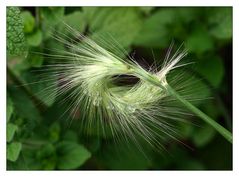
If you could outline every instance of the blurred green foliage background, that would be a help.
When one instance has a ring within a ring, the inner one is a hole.
[[[78,130],[77,124],[69,120],[69,115],[62,115],[62,105],[58,104],[59,98],[47,99],[39,91],[47,87],[46,83],[42,83],[19,86],[23,84],[38,81],[39,77],[32,71],[45,65],[48,61],[45,56],[33,52],[50,53],[55,49],[66,50],[64,45],[56,42],[51,36],[53,29],[71,36],[64,23],[93,38],[109,33],[132,55],[136,58],[143,58],[149,64],[156,60],[162,60],[172,40],[175,41],[176,46],[184,43],[189,52],[187,59],[195,62],[192,72],[205,86],[204,92],[213,98],[203,101],[197,106],[229,130],[232,130],[232,8],[226,7],[88,7],[7,7],[7,136],[7,170],[56,170],[91,169],[104,170],[111,169],[126,170],[145,170],[149,169],[160,170],[232,170],[232,145],[225,140],[208,125],[197,120],[197,126],[190,124],[179,125],[182,136],[180,140],[191,148],[188,148],[177,142],[169,142],[165,145],[168,152],[158,153],[144,145],[145,156],[135,146],[124,142],[117,144],[111,139],[99,138],[95,135],[86,135]]]

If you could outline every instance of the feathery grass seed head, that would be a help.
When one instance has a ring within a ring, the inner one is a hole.
[[[167,90],[167,81],[166,76],[170,71],[179,66],[178,63],[187,53],[177,51],[171,58],[167,55],[162,67],[159,71],[147,71],[132,59],[123,59],[101,46],[97,43],[89,38],[84,36],[73,30],[76,35],[80,36],[81,42],[76,43],[72,43],[59,36],[54,37],[59,41],[67,45],[69,51],[63,52],[64,56],[58,59],[64,59],[51,66],[55,77],[63,76],[59,79],[60,83],[58,95],[67,94],[67,99],[72,99],[71,108],[74,115],[79,108],[83,110],[79,116],[82,125],[89,133],[93,128],[105,135],[107,131],[116,137],[130,138],[137,143],[137,137],[141,137],[154,146],[161,146],[159,139],[164,139],[165,135],[175,139],[175,128],[169,123],[174,119],[174,110],[166,107],[163,103],[169,96]],[[117,80],[123,75],[129,77],[135,77],[139,79],[134,85],[118,85]]]

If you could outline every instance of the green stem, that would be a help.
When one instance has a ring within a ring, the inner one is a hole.
[[[193,105],[182,97],[172,88],[168,85],[167,86],[167,91],[179,101],[186,107],[193,112],[199,117],[214,128],[216,130],[226,139],[231,143],[232,143],[232,136],[231,132],[230,132],[222,126],[216,122],[211,118],[200,110]]]
[[[39,108],[39,111],[40,113],[45,112],[43,111],[47,109],[47,105],[35,96],[31,91],[29,87],[27,87],[25,83],[15,75],[14,71],[8,66],[7,67],[7,71],[8,77],[12,78],[11,79],[16,85],[21,86],[20,88],[28,95],[35,105],[38,110]]]

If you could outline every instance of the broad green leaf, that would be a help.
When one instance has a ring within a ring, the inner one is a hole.
[[[197,147],[201,147],[204,146],[211,141],[214,137],[216,133],[216,131],[209,125],[205,124],[201,127],[196,129],[195,130],[192,135],[192,139],[194,143]]]
[[[50,25],[54,25],[60,22],[62,17],[63,17],[64,13],[64,7],[41,7],[39,8],[40,12],[41,18],[44,22],[49,24]]]
[[[199,10],[196,8],[191,7],[169,8],[165,8],[165,7],[159,9],[145,20],[142,29],[138,35],[135,39],[133,44],[137,45],[138,46],[142,46],[152,48],[164,48],[169,46],[171,41],[177,39],[175,40],[179,40],[181,44],[186,38],[190,30],[191,26],[187,27],[190,23],[194,21],[199,14]]]
[[[178,125],[178,129],[180,133],[180,137],[181,135],[184,139],[185,138],[189,139],[192,135],[192,133],[194,129],[193,125],[189,123],[181,122],[183,123],[179,123]]]
[[[35,19],[29,11],[24,11],[20,13],[22,14],[21,15],[23,22],[24,28],[24,32],[27,33],[31,33],[33,30],[35,26]]]
[[[13,142],[7,145],[7,159],[13,162],[15,162],[18,158],[22,148],[22,144],[18,142]]]
[[[68,33],[72,33],[72,29],[70,28],[72,28],[77,31],[83,33],[86,26],[86,20],[84,19],[84,15],[82,11],[75,11],[72,13],[68,14],[64,16],[63,21],[64,23],[61,24],[62,31],[67,34]]]
[[[224,73],[224,65],[222,60],[223,59],[217,56],[210,56],[208,57],[207,57],[202,60],[198,60],[198,62],[196,65],[195,70],[203,76],[212,86],[216,88],[219,87],[223,79]]]
[[[103,40],[104,42],[104,36],[105,34],[108,39],[106,41],[111,38],[109,36],[107,37],[108,34],[113,38],[112,43],[108,43],[106,47],[114,47],[119,43],[121,47],[128,48],[132,43],[135,37],[137,36],[142,25],[142,20],[141,15],[139,9],[133,8],[120,7],[114,8],[109,7],[101,8],[87,7],[82,9],[85,15],[85,17],[89,26],[89,31],[93,33],[92,37],[95,39],[95,38],[99,38]],[[113,43],[114,39],[117,43],[116,42]]]
[[[64,15],[64,7],[38,7],[39,9],[39,11],[43,33],[43,39],[47,39],[51,36],[52,36],[53,29],[60,23],[62,23],[62,19]]]
[[[23,25],[22,19],[20,15],[20,11],[18,7],[7,7],[7,54],[10,56],[25,56],[27,53],[24,34],[23,31],[24,26]]]
[[[206,103],[202,105],[201,106],[202,111],[207,113],[207,115],[208,115],[216,120],[222,115],[222,111],[220,108],[218,111],[219,105],[218,100],[215,98],[211,99],[210,99],[204,102]]]
[[[182,23],[185,25],[191,22],[200,15],[201,12],[202,14],[204,9],[201,9],[197,7],[176,7],[178,8],[173,8],[173,9],[175,12],[175,16],[176,16],[178,17],[175,17],[179,19],[179,23]],[[176,20],[175,19],[175,23],[178,23]]]
[[[79,144],[73,142],[67,141],[62,141],[64,142],[60,142],[57,146],[58,157],[61,157],[58,159],[57,168],[59,169],[66,170],[75,169],[79,167],[83,164],[91,157],[91,153],[83,146]]]
[[[11,140],[13,139],[15,132],[16,132],[18,127],[15,125],[11,123],[8,123],[7,126],[7,142],[13,141]]]
[[[7,100],[7,121],[8,123],[10,119],[14,109],[13,108],[13,104],[11,99],[8,95]]]
[[[50,143],[46,143],[48,144],[43,145],[39,151],[37,151],[36,156],[38,160],[46,159],[47,158],[51,156],[54,156],[55,150],[56,150],[54,145]]]
[[[163,9],[158,11],[151,16],[145,20],[142,28],[135,39],[134,42],[135,45],[143,46],[148,47],[165,47],[170,44],[169,43],[173,36],[168,35],[170,31],[169,31],[167,26],[173,23],[175,15],[174,16],[174,11],[170,9]]]
[[[22,74],[22,78],[24,78],[25,82],[28,83],[34,83],[27,86],[31,89],[32,94],[37,97],[40,101],[44,103],[45,105],[50,106],[53,104],[56,98],[57,88],[56,90],[57,85],[56,80],[53,78],[51,76],[52,73],[48,73],[47,71],[42,72],[38,72],[36,69],[35,74],[33,71],[32,73],[26,72]]]
[[[190,34],[186,40],[185,44],[187,49],[191,52],[193,52],[197,54],[200,54],[214,49],[214,45],[213,40],[209,34],[208,35],[207,31],[202,30],[199,30],[195,31],[191,34]]]
[[[216,133],[215,129],[209,125],[203,122],[200,125],[200,127],[194,127],[193,131],[191,134],[191,138],[194,143],[197,147],[202,147],[206,145],[211,142],[214,137],[215,137]],[[201,110],[211,117],[215,120],[219,120],[218,119],[221,114],[221,110],[218,110],[218,104],[215,99],[211,99],[213,100],[207,100],[203,102],[205,103],[201,105]]]
[[[39,111],[33,101],[32,101],[30,96],[26,94],[23,90],[18,87],[13,86],[8,88],[8,91],[11,96],[12,100],[14,104],[14,109],[17,114],[21,117],[26,118],[30,123],[31,121],[31,125],[36,124],[41,119],[41,115],[40,115]]]
[[[230,7],[218,7],[216,8],[212,8],[208,9],[208,23],[209,31],[215,38],[220,39],[230,39],[232,36],[232,8]]]
[[[41,30],[37,29],[39,30],[32,32],[34,33],[29,34],[26,36],[27,42],[29,45],[35,47],[40,45],[42,41],[42,34]]]

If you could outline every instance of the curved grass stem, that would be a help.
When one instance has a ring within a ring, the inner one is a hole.
[[[197,108],[189,102],[182,97],[172,88],[168,85],[167,86],[167,91],[174,97],[183,104],[183,105],[194,113],[203,120],[210,125],[218,132],[227,140],[231,143],[232,143],[232,133],[230,132],[222,126],[215,121],[210,117]]]

